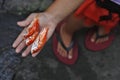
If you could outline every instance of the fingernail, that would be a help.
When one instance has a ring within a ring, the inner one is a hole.
[[[26,57],[26,54],[24,53],[22,53],[22,57]]]
[[[17,22],[18,26],[20,23],[21,22]]]
[[[70,55],[68,55],[68,59],[72,59],[72,56]]]
[[[91,39],[91,42],[94,42],[94,39]]]
[[[37,55],[33,54],[32,53],[32,57],[35,57]]]
[[[13,43],[12,47],[15,48],[15,45]]]
[[[16,51],[16,53],[19,53],[20,52],[17,48]]]

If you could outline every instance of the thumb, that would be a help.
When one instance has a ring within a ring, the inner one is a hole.
[[[20,26],[24,27],[28,25],[29,25],[30,22],[26,21],[28,20],[22,20],[24,21],[19,21],[16,23]]]
[[[22,21],[18,21],[17,24],[20,26],[24,27],[29,25],[37,14],[38,13],[33,13],[29,15],[26,19]]]

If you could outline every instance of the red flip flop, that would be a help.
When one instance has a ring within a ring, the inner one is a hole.
[[[72,39],[71,43],[69,47],[66,47],[62,41],[61,37],[60,36],[60,29],[62,24],[61,24],[59,25],[58,25],[53,36],[53,43],[52,41],[53,45],[53,50],[56,57],[57,57],[59,61],[65,64],[70,65],[75,64],[76,60],[77,62],[78,54],[78,45],[74,39],[73,37],[73,41]],[[60,54],[57,50],[58,45],[58,41],[64,49],[68,52],[72,49],[74,50],[72,50],[73,52],[72,59],[67,58],[69,57],[64,57],[60,55]]]
[[[85,44],[86,48],[92,51],[100,51],[107,48],[108,47],[109,47],[115,38],[115,35],[113,34],[103,35],[101,36],[97,33],[99,32],[95,30],[97,29],[95,29],[88,31],[88,32],[85,39]],[[96,39],[108,36],[109,39],[106,41],[101,43],[97,43],[96,45],[96,43],[91,41],[91,38],[96,31],[96,34],[97,38]]]

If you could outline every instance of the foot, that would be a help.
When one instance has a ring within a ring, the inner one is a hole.
[[[66,24],[65,23],[61,25],[60,31],[60,35],[63,42],[66,47],[69,47],[70,44],[72,39],[73,34],[66,31],[65,28]],[[60,43],[61,42],[58,42],[57,51],[60,53],[58,54],[65,58],[72,59],[73,55],[72,50],[73,49],[69,50],[69,52],[68,52],[64,49]]]
[[[101,37],[96,40],[97,36],[97,35],[98,34],[94,33],[91,39],[91,42],[95,42],[96,44],[101,43],[102,43],[108,40],[110,38],[108,36],[102,37]],[[98,33],[100,36],[105,35],[106,35],[106,33],[104,27],[100,27],[99,26]]]

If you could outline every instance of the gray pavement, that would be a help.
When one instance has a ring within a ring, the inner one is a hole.
[[[80,30],[82,31],[78,33],[79,41],[79,58],[76,64],[70,66],[63,64],[57,60],[53,53],[51,46],[52,46],[51,39],[49,40],[42,51],[37,57],[33,58],[32,58],[30,54],[29,56],[25,58],[21,58],[21,55],[16,55],[14,50],[11,46],[11,45],[19,33],[21,32],[22,28],[18,27],[16,24],[17,21],[25,18],[25,15],[19,16],[14,15],[10,14],[0,13],[0,80],[120,80],[120,31],[119,25],[115,30],[116,38],[113,43],[110,47],[102,51],[98,52],[93,52],[86,49],[84,45],[84,40],[85,34],[87,30],[86,29]]]

